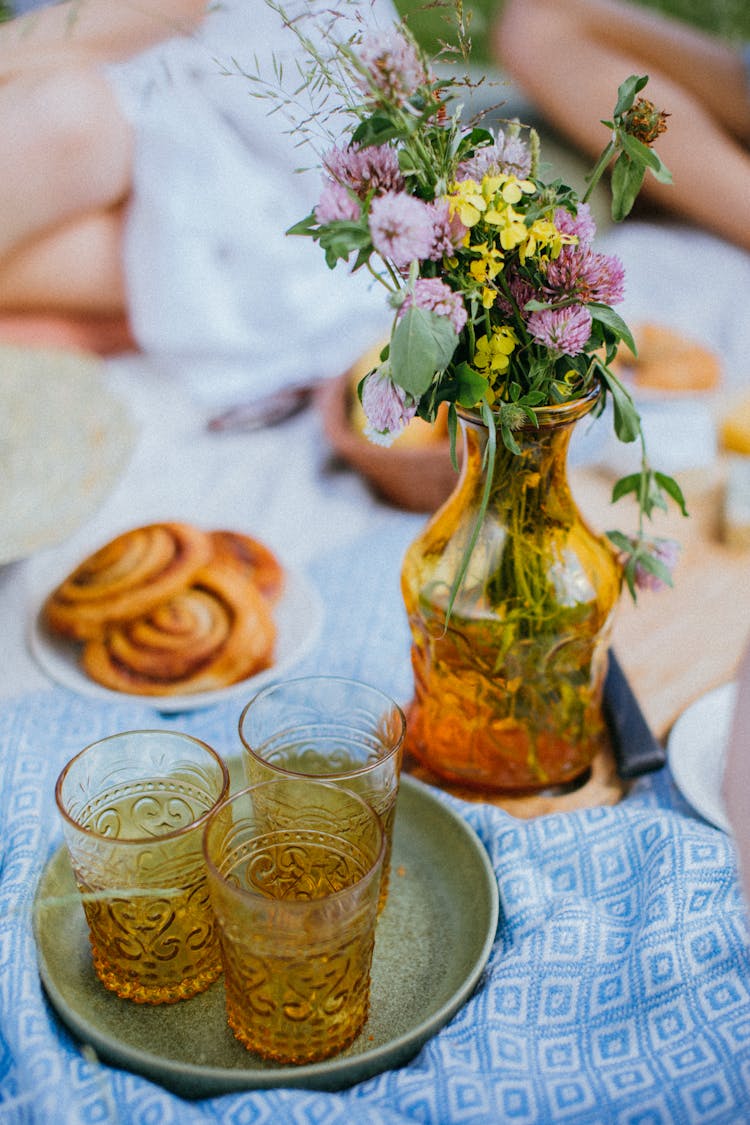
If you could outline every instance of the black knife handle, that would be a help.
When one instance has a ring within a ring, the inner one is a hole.
[[[624,779],[631,779],[662,768],[667,762],[666,750],[651,732],[634,694],[613,651],[609,651],[609,664],[604,689],[604,711],[619,775]]]

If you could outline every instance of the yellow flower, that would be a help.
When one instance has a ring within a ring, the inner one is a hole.
[[[502,247],[507,250],[523,245],[527,237],[527,229],[522,217],[515,214],[509,206],[505,222],[500,231],[500,242]]]
[[[474,364],[477,369],[491,375],[500,374],[508,370],[510,357],[518,342],[518,338],[512,328],[504,326],[495,330],[491,337],[483,336],[477,340],[475,349]]]
[[[562,399],[569,398],[580,381],[581,377],[580,373],[574,369],[568,369],[561,379],[554,379],[552,385]]]
[[[481,256],[470,263],[469,270],[473,278],[479,282],[485,282],[494,278],[503,269],[504,256],[500,250],[484,242],[475,245],[470,248]]]
[[[505,200],[510,203],[515,203],[519,202],[523,195],[532,195],[536,193],[536,185],[532,182],[528,180],[520,180],[510,176],[508,182],[503,186],[502,193]]]
[[[526,240],[527,230],[523,215],[514,209],[511,203],[504,198],[502,183],[497,190],[490,192],[490,188],[499,183],[502,177],[485,177],[482,189],[487,191],[488,196],[486,208],[483,217],[484,222],[499,229],[501,247],[506,250],[511,250]]]
[[[528,235],[525,243],[518,254],[522,263],[528,257],[534,255],[537,251],[541,252],[553,244],[556,236],[560,235],[553,222],[547,219],[537,219],[528,230]]]
[[[457,214],[464,227],[471,228],[478,222],[486,208],[486,202],[479,184],[469,179],[451,185],[447,198],[451,217]]]
[[[551,219],[538,219],[529,227],[527,241],[520,251],[519,256],[522,262],[532,255],[546,253],[553,259],[558,257],[564,245],[577,243],[577,237],[559,231]]]
[[[532,194],[536,193],[536,186],[530,181],[517,179],[513,174],[500,174],[492,176],[485,176],[482,181],[482,190],[485,198],[489,200],[499,195],[506,204],[517,204],[524,194]]]
[[[499,196],[487,210],[484,215],[484,222],[499,229],[500,244],[504,250],[511,250],[525,241],[527,234],[527,229],[522,215],[514,210],[512,206],[503,203]]]

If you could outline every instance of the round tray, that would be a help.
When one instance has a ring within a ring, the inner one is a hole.
[[[85,921],[65,848],[55,853],[42,874],[35,898],[34,925],[42,982],[59,1017],[81,1041],[92,1046],[101,1060],[143,1075],[186,1098],[206,1097],[253,1088],[295,1086],[333,1090],[352,1085],[384,1070],[406,1063],[453,1015],[474,990],[494,943],[499,907],[496,877],[484,848],[470,825],[419,782],[403,777],[398,800],[389,898],[378,924],[373,962],[370,1018],[358,1038],[344,1053],[323,1062],[292,1067],[267,1062],[248,1052],[234,1038],[226,1023],[223,980],[189,1001],[163,1006],[136,1005],[105,990],[94,974]]]

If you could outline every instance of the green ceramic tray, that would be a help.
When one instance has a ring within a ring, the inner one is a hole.
[[[226,1024],[222,980],[194,1000],[155,1008],[120,1000],[101,986],[93,971],[85,923],[65,849],[56,852],[43,872],[35,897],[34,924],[41,978],[56,1013],[80,1041],[93,1047],[101,1061],[145,1076],[184,1097],[196,1098],[276,1085],[338,1090],[406,1062],[449,1020],[474,990],[495,939],[499,908],[496,878],[485,850],[473,830],[426,787],[408,777],[402,778],[395,826],[393,864],[388,903],[379,920],[373,963],[370,1017],[358,1039],[342,1054],[320,1063],[291,1067],[266,1062],[237,1043]]]

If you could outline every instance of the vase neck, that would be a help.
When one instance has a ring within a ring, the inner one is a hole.
[[[538,474],[545,487],[550,488],[557,484],[564,485],[567,479],[567,453],[571,437],[578,420],[592,409],[593,404],[584,411],[557,415],[551,414],[550,407],[537,428],[530,424],[514,431],[513,437],[519,452],[510,451],[504,444],[500,428],[496,427],[496,450],[492,472],[494,480],[498,485],[511,474]],[[475,415],[461,414],[459,420],[464,442],[464,462],[466,473],[484,479],[490,462],[487,453],[489,434],[487,425]]]
[[[577,422],[592,412],[600,402],[602,393],[601,386],[597,381],[584,396],[565,402],[535,408],[536,424],[530,421],[513,432],[518,445],[522,445],[526,439],[539,440],[545,435],[564,431],[569,439],[573,428]],[[458,407],[459,420],[465,432],[470,428],[476,428],[479,433],[487,436],[487,427],[483,418],[479,413]],[[499,446],[501,439],[499,421],[499,415],[494,415]]]

